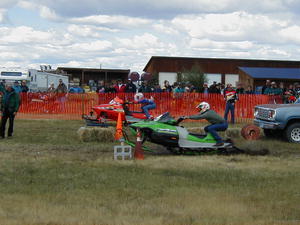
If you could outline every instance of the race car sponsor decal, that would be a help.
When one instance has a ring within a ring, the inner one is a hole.
[[[159,129],[156,131],[160,132],[165,133],[163,132],[172,133],[176,133],[177,131],[178,130],[164,129]]]

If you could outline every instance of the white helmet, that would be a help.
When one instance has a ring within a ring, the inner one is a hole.
[[[202,113],[210,109],[210,107],[209,103],[205,102],[202,102],[195,108],[199,108]]]
[[[143,93],[136,93],[134,96],[134,100],[137,101],[139,101],[144,98]]]

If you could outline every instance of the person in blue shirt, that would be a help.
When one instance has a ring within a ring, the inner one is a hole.
[[[147,118],[148,119],[152,119],[150,113],[149,115],[149,110],[157,108],[156,107],[156,105],[153,98],[152,97],[149,99],[145,98],[143,94],[142,93],[139,93],[135,94],[134,98],[135,102],[140,103],[138,104],[142,104],[141,110],[142,108],[142,110],[145,114]]]
[[[17,94],[18,92],[18,94],[22,92],[22,87],[20,86],[18,81],[15,81],[13,86],[13,90],[14,89]]]
[[[159,84],[156,84],[154,87],[154,88],[153,92],[156,93],[162,93],[163,92]]]
[[[83,89],[77,85],[75,85],[71,87],[69,91],[69,93],[79,93],[77,94],[82,93],[83,93]]]

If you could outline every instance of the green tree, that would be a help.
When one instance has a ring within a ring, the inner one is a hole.
[[[159,77],[157,72],[155,70],[152,74],[152,79],[148,81],[148,84],[153,87],[157,84],[159,83]]]
[[[207,81],[207,77],[203,72],[199,64],[194,64],[189,70],[185,69],[184,68],[183,72],[179,73],[177,78],[178,82],[189,83],[193,85],[198,89],[202,87],[204,83],[208,82]]]

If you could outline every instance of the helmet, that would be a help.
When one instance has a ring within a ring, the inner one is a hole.
[[[210,107],[209,103],[205,102],[202,102],[195,108],[199,108],[202,113],[210,109]]]
[[[144,98],[143,93],[136,93],[134,96],[134,100],[137,101],[139,101],[143,99]]]

